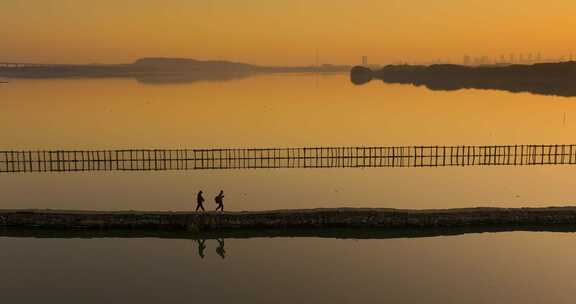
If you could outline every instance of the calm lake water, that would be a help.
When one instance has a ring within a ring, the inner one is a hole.
[[[203,243],[192,239],[139,237],[43,238],[0,236],[0,292],[4,303],[56,302],[61,303],[381,303],[573,303],[572,291],[576,287],[574,233],[532,232],[505,232],[419,238],[342,239],[314,237],[239,238],[209,239]],[[353,86],[346,75],[267,75],[234,80],[172,84],[147,84],[128,79],[15,80],[0,87],[0,150],[164,148],[446,145],[573,144],[576,127],[576,99],[480,90],[445,92],[407,85],[388,85],[375,80],[363,86]],[[0,174],[0,208],[35,208],[113,210],[188,210],[194,208],[195,192],[201,188],[209,197],[225,189],[227,210],[250,210],[325,207],[439,208],[481,206],[526,207],[572,204],[576,184],[571,166],[499,167],[238,170],[226,171],[38,173]]]
[[[527,232],[506,232],[423,238],[378,239],[278,238],[224,239],[224,251],[217,255],[218,240],[205,240],[204,259],[199,256],[197,242],[187,239],[130,238],[48,239],[0,237],[0,287],[3,303],[162,303],[438,303],[573,303],[573,291],[576,286],[574,275],[576,249],[573,233]]]
[[[346,74],[328,75],[265,75],[233,80],[170,84],[148,84],[129,79],[16,80],[0,86],[0,150],[73,149],[260,147],[431,145],[573,144],[576,130],[576,98],[569,98],[485,90],[435,91],[408,85],[389,85],[376,80],[360,87],[353,85]],[[222,189],[226,192],[227,210],[250,210],[321,207],[365,207],[432,208],[481,206],[543,206],[572,204],[575,183],[571,166],[539,167],[400,168],[362,169],[302,169],[223,171],[45,173],[0,175],[0,208],[186,210],[192,208],[196,190],[203,189],[209,198]]]

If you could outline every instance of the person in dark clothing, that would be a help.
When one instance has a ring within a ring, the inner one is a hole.
[[[221,190],[219,194],[215,197],[215,201],[218,206],[217,205],[216,211],[220,210],[221,211],[223,212],[224,210],[223,197],[224,199],[224,192]]]
[[[197,195],[197,204],[195,212],[196,211],[200,210],[205,211],[203,204],[203,202],[206,200],[203,197],[203,191],[199,191]]]

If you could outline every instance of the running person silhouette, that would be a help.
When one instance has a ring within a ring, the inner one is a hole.
[[[223,212],[224,210],[224,205],[223,200],[224,196],[224,192],[221,190],[219,194],[215,197],[215,201],[218,206],[217,207],[215,211],[221,210],[219,211]]]
[[[197,203],[196,210],[194,211],[198,211],[200,208],[203,211],[205,211],[203,204],[203,203],[205,200],[202,195],[203,193],[203,191],[199,191],[197,195]]]

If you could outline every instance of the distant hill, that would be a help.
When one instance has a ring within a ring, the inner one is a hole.
[[[379,79],[387,83],[400,83],[426,87],[433,90],[454,90],[470,88],[475,89],[494,89],[512,92],[528,92],[538,94],[566,96],[576,96],[576,62],[563,62],[559,63],[544,63],[529,65],[483,66],[473,67],[447,64],[426,66],[412,65],[392,65],[386,66],[379,70],[373,71],[364,67],[354,67],[351,71],[351,81],[356,84],[362,84],[374,79]]]
[[[351,67],[343,65],[336,65],[324,64],[320,66],[298,66],[294,67],[274,66],[265,66],[219,60],[209,60],[205,61],[183,58],[148,57],[136,60],[132,65],[138,68],[154,69],[155,71],[187,74],[194,73],[214,73],[220,75],[224,73],[240,74],[261,73],[294,73],[321,72],[325,73],[338,72],[348,72]]]
[[[263,66],[220,60],[201,60],[182,58],[146,57],[137,60],[130,64],[88,64],[84,65],[54,64],[0,66],[0,77],[15,78],[91,78],[124,77],[136,78],[147,83],[171,83],[175,82],[182,83],[207,80],[212,81],[236,79],[258,73],[325,73],[348,72],[351,67],[347,66],[333,65],[289,67],[275,66]]]
[[[138,67],[145,67],[163,70],[167,70],[183,72],[205,71],[226,72],[250,72],[256,70],[257,66],[243,63],[239,63],[227,61],[217,61],[215,60],[203,61],[192,59],[180,58],[147,57],[149,58],[142,58],[135,61],[132,65]]]

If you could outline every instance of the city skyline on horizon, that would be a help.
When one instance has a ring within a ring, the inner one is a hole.
[[[490,56],[484,55],[476,55],[467,53],[458,58],[437,58],[429,60],[417,61],[399,60],[392,62],[374,62],[370,60],[371,56],[365,55],[358,56],[357,61],[350,63],[342,63],[326,62],[322,61],[317,50],[315,57],[315,62],[310,64],[296,65],[294,66],[307,66],[338,65],[344,66],[347,65],[352,66],[357,65],[368,66],[372,65],[377,66],[400,64],[451,64],[472,65],[509,64],[531,64],[557,62],[574,61],[576,58],[576,54],[571,52],[565,55],[561,55],[558,57],[546,56],[539,52],[516,53],[502,54]],[[271,64],[267,65],[261,64],[255,64],[251,62],[236,61],[225,58],[204,58],[182,57],[158,56],[147,56],[136,58],[128,62],[124,62],[104,63],[96,61],[90,62],[65,63],[57,62],[39,62],[30,60],[14,61],[0,59],[0,64],[20,63],[23,64],[75,64],[83,65],[100,64],[131,64],[143,58],[162,58],[189,59],[203,61],[220,61],[235,62],[260,66],[275,66],[280,67],[283,65],[277,64]]]

